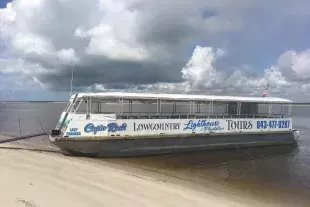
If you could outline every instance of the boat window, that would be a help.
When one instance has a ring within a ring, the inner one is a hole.
[[[98,100],[92,100],[91,109],[92,109],[91,113],[96,114],[98,113],[103,114],[107,114],[116,113],[117,109],[117,105],[118,105],[116,101],[112,101]]]
[[[85,100],[76,100],[73,107],[72,111],[75,111],[76,114],[83,114],[87,113],[87,101]]]
[[[230,115],[237,115],[238,107],[238,102],[228,102],[227,105],[227,114]]]
[[[96,113],[101,113],[100,110],[100,103],[101,105],[100,101],[96,100],[92,100],[91,105],[91,113],[95,114]]]
[[[250,103],[245,102],[241,103],[241,111],[240,115],[243,116],[250,116],[264,118],[268,118],[288,116],[289,111],[288,109],[288,105],[283,104],[279,104],[273,103],[274,104],[264,103]]]
[[[228,106],[226,102],[214,102],[213,105],[213,109],[212,114],[214,115],[223,116],[227,115],[228,111],[227,113],[227,108]]]
[[[106,114],[117,113],[118,109],[120,110],[121,106],[121,102],[120,104],[118,104],[118,100],[110,100],[96,99],[92,99],[91,102],[91,113],[94,114]],[[124,109],[126,106],[127,105],[124,105]]]
[[[185,101],[181,102],[180,101],[176,101],[175,104],[175,113],[180,114],[184,114],[189,113],[190,109],[190,102],[186,101],[185,103]]]
[[[290,108],[290,105],[288,104],[281,104],[281,113],[282,113],[284,117],[291,117],[292,116]]]
[[[122,117],[129,118],[139,117],[152,118],[160,116],[169,116],[169,118],[181,118],[193,115],[199,117],[208,117],[212,116],[219,117],[237,117],[241,118],[250,117],[256,117],[266,118],[288,116],[290,111],[288,104],[273,104],[265,103],[243,102],[227,101],[229,102],[221,101],[185,101],[161,100],[163,101],[155,100],[149,100],[111,99],[107,100],[103,99],[93,99],[89,102],[92,104],[87,104],[86,100],[82,101],[78,106],[79,100],[72,104],[74,108],[78,107],[76,113],[84,114],[88,112],[87,105],[90,105],[90,112],[94,114],[100,113],[101,114],[117,114]],[[70,103],[66,107],[67,111],[70,107]]]
[[[209,114],[212,112],[210,110],[212,106],[211,103],[212,102],[201,102],[199,103],[198,104],[198,111],[199,109],[198,113]]]
[[[132,101],[132,105],[129,100],[128,101],[124,101],[123,112],[126,113],[135,113],[148,114],[152,114],[157,113],[158,103],[157,105],[157,100],[149,101]],[[162,107],[165,107],[164,103],[163,105],[162,103]]]
[[[164,114],[168,114],[166,113],[170,114],[173,113],[174,103],[173,101],[168,101],[164,102],[164,100],[161,104],[161,108],[160,112]]]
[[[253,102],[254,103],[250,102],[241,102],[240,115],[245,116],[253,116],[255,117],[258,113],[258,104]]]
[[[272,110],[271,108],[272,114],[272,116],[276,116],[278,117],[280,116],[287,117],[291,116],[289,114],[289,104],[272,104]]]

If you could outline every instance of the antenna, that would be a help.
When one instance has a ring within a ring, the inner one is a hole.
[[[73,74],[75,67],[74,60],[73,58],[72,65],[71,78],[71,83],[70,94],[70,98],[72,94],[73,78]]]

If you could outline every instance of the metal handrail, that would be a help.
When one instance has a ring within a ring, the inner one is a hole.
[[[158,118],[175,119],[180,119],[184,118],[186,119],[193,118],[191,119],[202,118],[209,118],[207,119],[214,118],[243,118],[282,118],[285,116],[282,114],[270,114],[272,115],[262,113],[260,114],[239,114],[241,115],[234,114],[230,114],[216,113],[212,114],[208,113],[195,113],[193,114],[185,112],[183,113],[171,113],[167,112],[159,113],[145,112],[147,113],[136,112],[138,113],[129,113],[117,114],[117,118],[126,119],[143,119],[141,118],[150,119]]]

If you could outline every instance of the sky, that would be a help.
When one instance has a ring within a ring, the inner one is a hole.
[[[222,95],[260,96],[269,83],[269,96],[287,98],[297,101],[309,101],[310,97],[310,18],[309,1],[305,0],[233,0],[115,0],[1,0],[0,5],[0,100],[67,100],[69,96],[71,76],[73,70],[73,92],[100,91],[121,91],[175,93],[192,93]]]

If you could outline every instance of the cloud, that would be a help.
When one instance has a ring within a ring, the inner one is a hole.
[[[203,93],[212,94],[226,94],[260,96],[269,84],[269,94],[276,96],[285,96],[296,95],[296,93],[309,95],[310,83],[308,82],[301,82],[300,79],[292,79],[291,74],[296,73],[295,71],[303,71],[306,77],[310,71],[306,64],[301,64],[300,61],[304,60],[306,63],[310,58],[310,54],[306,51],[297,52],[287,51],[280,55],[277,62],[270,67],[265,69],[262,75],[256,74],[254,70],[251,67],[244,65],[238,69],[234,68],[231,70],[221,70],[216,67],[216,62],[221,60],[224,57],[217,50],[210,47],[205,47],[197,46],[194,50],[192,56],[181,70],[183,81],[180,83],[162,83],[150,84],[128,87],[124,90],[141,91],[172,92]],[[98,90],[107,90],[106,86],[98,84],[94,87]],[[286,61],[293,58],[296,61]],[[303,74],[299,77],[301,78]]]
[[[266,38],[285,31],[290,27],[293,32],[297,27],[296,21],[307,17],[307,13],[304,9],[302,15],[296,15],[304,3],[296,3],[291,12],[275,13],[279,6],[279,0],[271,5],[269,1],[237,0],[233,2],[229,0],[173,0],[169,2],[162,0],[42,0],[15,0],[0,10],[0,37],[5,48],[0,54],[1,64],[1,73],[9,77],[17,76],[22,77],[30,83],[48,90],[69,90],[72,69],[74,69],[74,84],[75,90],[89,89],[93,87],[104,90],[123,90],[221,93],[238,94],[260,94],[268,82],[272,93],[281,94],[297,90],[307,91],[310,77],[309,69],[310,51],[282,50],[275,55],[273,60],[263,66],[252,66],[248,61],[249,57],[256,57],[255,49],[260,45],[265,45],[261,50],[271,48],[266,43]],[[294,18],[287,25],[281,26],[286,18]],[[284,8],[291,4],[282,0]],[[272,19],[272,21],[261,21],[261,18]],[[249,47],[255,48],[249,51]]]
[[[103,84],[110,88],[123,85],[149,84],[159,82],[177,83],[182,81],[180,70],[186,61],[183,57],[187,52],[188,45],[193,44],[206,35],[219,33],[225,31],[233,31],[242,29],[242,20],[234,14],[224,13],[223,3],[228,3],[229,1],[214,2],[198,0],[191,2],[190,7],[188,1],[172,1],[168,3],[164,1],[121,0],[117,1],[107,0],[93,0],[89,1],[79,0],[37,0],[33,1],[17,0],[8,4],[6,8],[0,10],[2,38],[6,40],[10,53],[22,58],[28,62],[38,64],[45,71],[35,73],[31,70],[27,71],[52,90],[68,89],[73,61],[75,66],[75,87],[86,87],[94,83]],[[241,11],[245,1],[238,0],[230,10],[235,11]]]
[[[289,50],[285,52],[278,58],[277,65],[283,74],[285,74],[290,80],[294,81],[308,81],[309,83],[310,77],[310,50],[300,51],[302,52],[298,52],[291,50]]]

